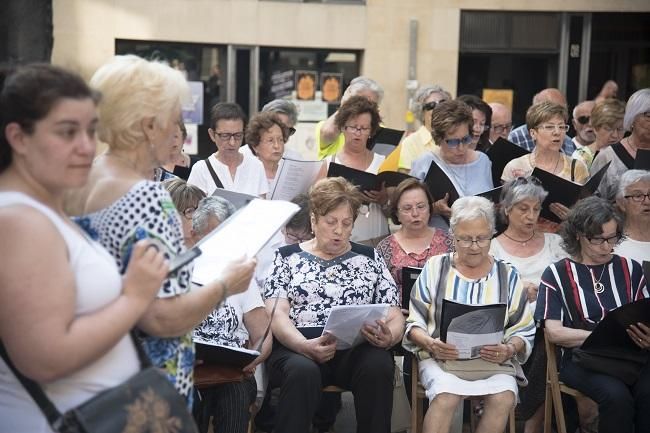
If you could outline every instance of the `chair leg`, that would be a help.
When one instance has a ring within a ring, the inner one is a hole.
[[[555,383],[555,384],[551,383],[551,388],[553,408],[555,413],[556,427],[558,433],[567,433],[566,430],[565,419],[564,415],[560,389],[559,384]]]
[[[544,408],[544,433],[552,433],[552,425],[553,405],[553,401],[550,383],[547,382],[546,386]]]

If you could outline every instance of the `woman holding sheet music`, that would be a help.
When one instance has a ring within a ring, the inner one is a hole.
[[[621,306],[650,296],[640,264],[630,259],[612,254],[612,249],[622,238],[623,223],[613,205],[603,199],[593,196],[579,201],[572,209],[560,232],[566,251],[572,256],[550,265],[543,274],[539,290],[535,318],[543,322],[546,337],[551,342],[564,348],[559,370],[560,380],[598,403],[598,432],[650,432],[650,371],[647,354],[645,358],[645,366],[639,370],[633,380],[618,375],[623,368],[611,367],[599,372],[576,359],[574,350],[581,347],[598,323],[611,311]],[[650,327],[639,322],[628,327],[626,331],[629,338],[629,349],[617,348],[618,352],[644,357],[642,350],[648,351],[650,347]]]
[[[471,108],[462,101],[453,100],[440,103],[432,110],[432,135],[435,142],[438,146],[437,151],[425,154],[414,162],[410,174],[421,180],[425,180],[431,164],[435,163],[443,170],[460,196],[475,195],[492,189],[491,162],[485,154],[472,149],[473,138],[471,133],[474,121]],[[447,193],[446,196],[434,202],[433,207],[433,213],[448,219],[452,213],[448,201],[451,194]],[[439,221],[442,226],[447,226],[446,222]]]
[[[424,432],[449,432],[455,409],[465,396],[484,396],[484,412],[479,423],[478,431],[503,431],[511,408],[516,404],[518,391],[513,363],[510,375],[503,372],[500,365],[508,361],[524,363],[530,354],[535,328],[532,315],[527,305],[523,284],[516,269],[505,262],[491,257],[488,252],[495,229],[494,205],[487,199],[480,197],[462,197],[453,204],[450,222],[456,252],[431,257],[425,265],[411,292],[409,315],[403,345],[419,359],[420,379],[430,403],[424,422]],[[482,346],[477,352],[478,360],[459,361],[459,351],[457,346],[441,340],[441,320],[443,299],[472,305],[505,304],[507,312],[503,318],[504,334],[501,343]],[[478,363],[485,376],[476,380],[465,380],[460,372],[450,372],[452,363],[462,372],[464,362]]]
[[[77,221],[90,235],[98,239],[114,257],[120,269],[124,269],[134,244],[140,239],[151,239],[168,259],[185,251],[182,233],[180,217],[162,183],[149,181],[149,175],[169,154],[181,108],[181,102],[189,93],[186,80],[179,72],[161,63],[148,61],[132,55],[117,56],[99,69],[92,77],[91,85],[102,92],[98,137],[108,144],[108,151],[95,160],[86,187],[78,193],[76,214],[86,214]],[[222,278],[214,281],[197,290],[190,290],[191,269],[186,265],[165,279],[156,299],[152,302],[137,327],[143,334],[142,343],[153,364],[165,369],[169,379],[191,407],[194,352],[192,329],[212,311],[213,307],[229,295],[246,290],[255,266],[255,260],[242,260],[233,264]]]
[[[276,253],[272,272],[265,282],[264,293],[267,309],[273,308],[275,298],[279,298],[272,324],[272,329],[276,342],[267,363],[270,387],[281,387],[274,431],[286,433],[302,433],[310,431],[312,418],[317,409],[323,385],[336,385],[352,391],[355,397],[357,433],[386,433],[390,431],[393,394],[393,360],[388,350],[401,340],[404,325],[395,284],[383,260],[373,248],[350,242],[354,221],[365,198],[354,186],[341,177],[319,180],[310,190],[310,205],[312,229],[315,235],[315,239],[280,248]],[[333,306],[351,305],[389,304],[387,318],[363,326],[360,331],[366,341],[349,349],[337,350],[337,339],[329,334],[320,335]]]
[[[504,183],[519,177],[525,177],[530,176],[536,167],[555,175],[582,185],[589,178],[589,171],[583,162],[571,158],[561,151],[563,140],[570,126],[565,123],[568,115],[565,106],[548,101],[543,101],[530,107],[526,114],[526,124],[535,143],[535,147],[531,153],[512,160],[506,164],[501,179]],[[559,203],[552,203],[549,209],[561,219],[565,219],[569,211],[567,207]],[[540,231],[556,233],[560,225],[542,218],[540,222]]]
[[[534,176],[525,178],[521,177],[505,184],[502,191],[499,213],[506,226],[505,231],[491,241],[490,254],[494,257],[512,264],[519,272],[531,311],[534,312],[537,299],[537,294],[542,274],[549,264],[567,256],[561,245],[561,237],[555,234],[539,232],[537,225],[542,204],[548,194]],[[543,403],[545,398],[546,372],[546,358],[542,332],[538,331],[535,336],[535,342],[531,356],[523,366],[524,371],[528,379],[528,386],[522,389],[520,395],[520,403],[517,408],[526,422],[525,433],[541,431],[544,416]]]
[[[333,162],[370,173],[377,174],[385,156],[374,152],[368,148],[368,142],[377,132],[381,121],[377,104],[362,96],[351,96],[338,110],[334,120],[344,137],[344,145],[340,151],[326,159],[327,163]],[[351,240],[356,241],[367,241],[386,236],[389,232],[387,219],[383,211],[388,202],[388,195],[386,189],[383,185],[379,191],[367,191],[363,192],[365,203],[354,225]]]

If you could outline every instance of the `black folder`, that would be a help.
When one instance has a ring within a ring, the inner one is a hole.
[[[206,342],[195,341],[196,355],[197,359],[203,360],[205,363],[221,365],[238,368],[242,368],[249,364],[261,354],[257,351],[225,346],[222,345],[210,344]]]
[[[486,152],[486,154],[492,162],[492,177],[494,185],[500,185],[504,168],[510,161],[530,153],[529,151],[503,138],[499,137],[494,143]]]
[[[636,156],[634,162],[634,169],[650,170],[650,149],[637,149]]]
[[[386,155],[390,154],[395,147],[400,143],[405,131],[384,127],[380,127],[377,133],[368,142],[368,149],[372,150],[379,154]]]
[[[411,292],[415,282],[419,276],[423,268],[411,267],[403,267],[401,272],[402,282],[401,304],[401,308],[407,310],[409,309]]]
[[[501,195],[503,189],[503,185],[497,187],[487,191],[475,195],[486,198],[491,201],[495,204],[499,204],[500,203]]]
[[[435,161],[432,161],[425,177],[424,182],[427,186],[435,202],[436,201],[444,198],[445,194],[449,193],[448,204],[450,208],[454,201],[458,199],[460,196],[452,182],[442,168]]]
[[[338,164],[334,162],[330,162],[328,168],[327,177],[343,177],[361,189],[361,191],[369,191],[381,189],[382,182],[387,187],[395,187],[404,180],[413,177],[406,174],[393,171],[385,171],[378,174],[377,175]]]
[[[583,185],[578,184],[548,172],[537,167],[535,167],[531,175],[540,180],[545,190],[548,191],[548,195],[542,205],[541,216],[549,220],[560,223],[561,219],[548,209],[551,203],[560,203],[570,208],[579,200],[592,195],[595,193],[611,162],[608,162]]]
[[[581,347],[583,349],[593,351],[603,350],[610,351],[617,349],[627,351],[638,351],[642,350],[634,343],[625,330],[631,325],[640,322],[646,325],[650,325],[650,299],[646,298],[624,305],[609,312],[602,321],[598,323],[596,327],[583,343]]]

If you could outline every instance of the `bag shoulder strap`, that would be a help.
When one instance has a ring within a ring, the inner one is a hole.
[[[439,277],[436,289],[436,293],[432,302],[435,306],[435,323],[441,324],[442,306],[447,278],[451,265],[451,260],[449,254],[445,254],[441,256]],[[440,338],[440,330],[437,326],[433,333],[432,338]]]
[[[214,169],[209,161],[209,158],[206,158],[204,161],[209,171],[214,182],[217,187],[223,189],[224,187],[222,183],[218,177]]]
[[[574,182],[575,182],[575,169],[577,161],[576,159],[572,159],[571,162],[571,181]]]
[[[627,151],[620,141],[610,146],[612,149],[624,165],[629,169],[633,169],[634,165],[634,159]]]
[[[54,431],[57,431],[63,418],[61,414],[44,392],[39,384],[23,375],[23,374],[19,372],[9,357],[4,344],[0,340],[0,355],[4,361],[27,392],[39,407]]]

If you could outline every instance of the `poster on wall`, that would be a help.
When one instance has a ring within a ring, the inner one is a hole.
[[[317,77],[318,75],[316,71],[297,70],[295,73],[295,82],[296,98],[299,100],[314,100],[315,98],[317,82]]]
[[[190,88],[191,96],[191,100],[185,104],[183,104],[182,111],[183,121],[186,123],[190,123],[198,125],[203,124],[203,107],[204,83],[201,81],[189,81],[188,83]]]
[[[281,99],[290,96],[295,87],[294,82],[294,70],[288,70],[286,71],[276,71],[272,73],[271,78],[271,94],[274,99]]]
[[[487,103],[500,103],[506,106],[512,111],[513,101],[513,97],[514,93],[512,89],[494,89],[484,88],[482,92],[482,99]]]
[[[321,73],[321,79],[320,86],[322,94],[322,99],[330,104],[336,104],[340,103],[342,82],[343,77],[342,73]]]

